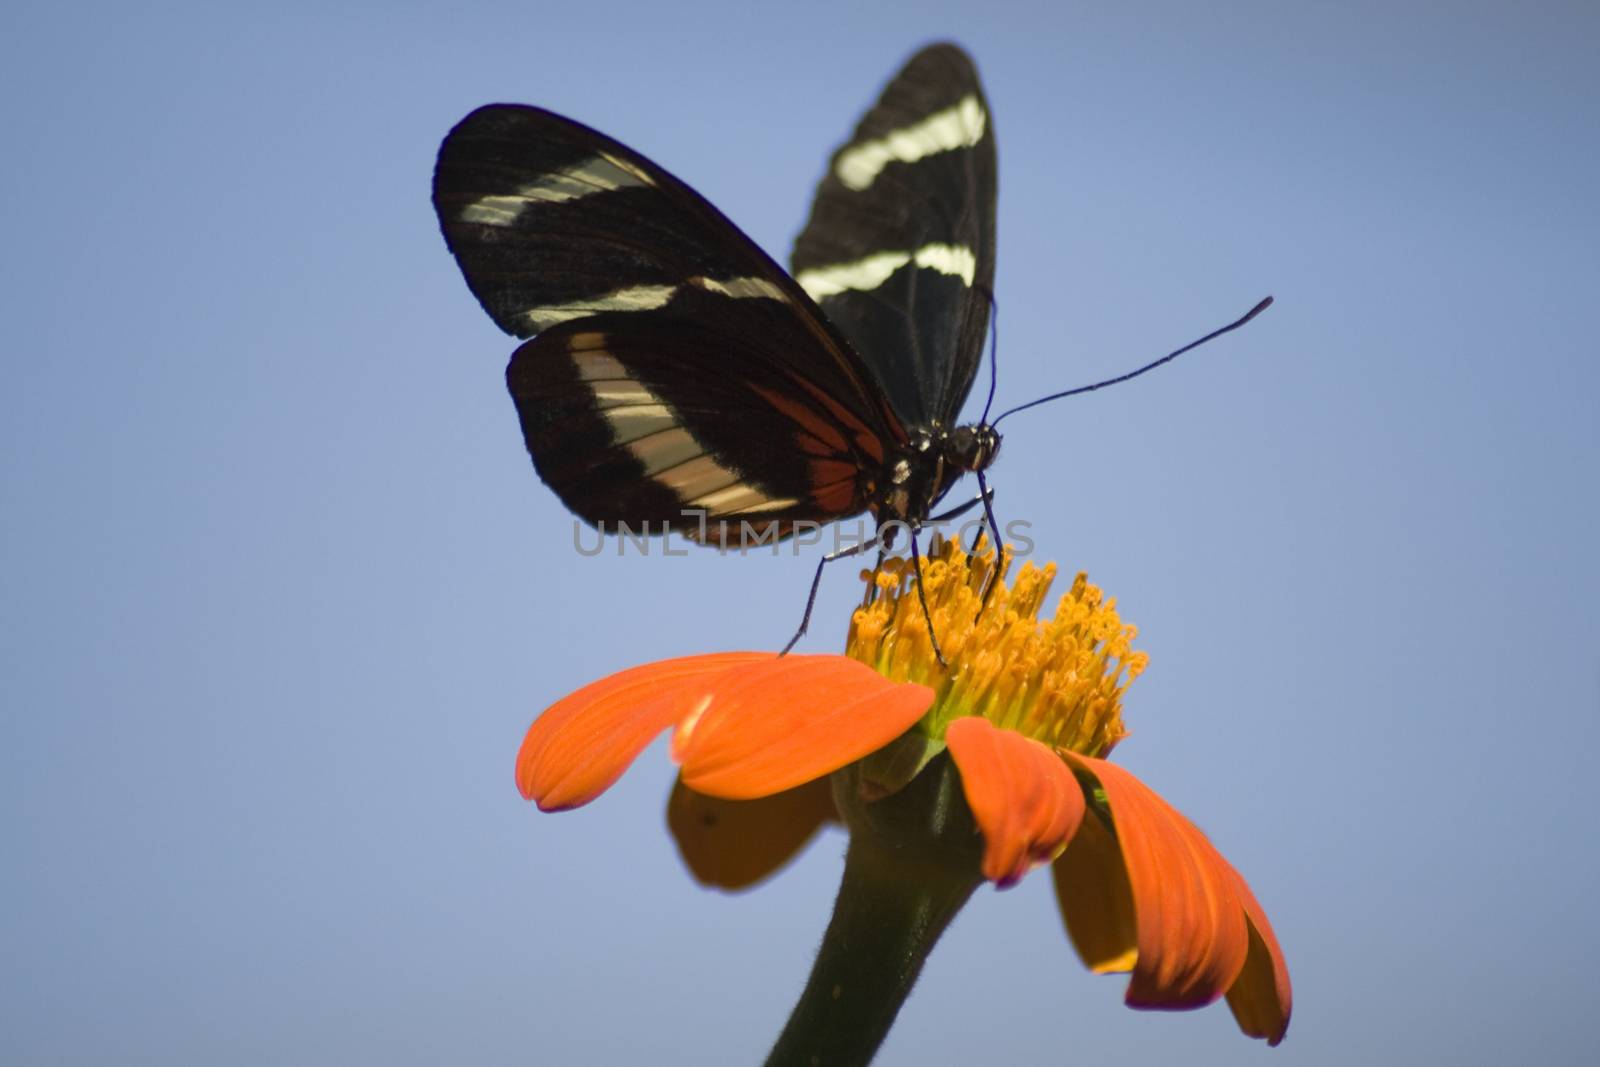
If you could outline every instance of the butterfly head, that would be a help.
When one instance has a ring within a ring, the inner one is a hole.
[[[890,457],[879,478],[872,482],[868,492],[874,499],[870,507],[880,522],[892,519],[916,523],[926,518],[932,508],[963,474],[986,470],[994,461],[1000,442],[999,434],[986,422],[947,430],[939,428],[916,430],[906,444]]]
[[[985,470],[993,463],[1001,442],[1000,436],[992,426],[986,423],[956,427],[945,437],[943,443],[944,459],[947,465],[962,472],[977,472]]]

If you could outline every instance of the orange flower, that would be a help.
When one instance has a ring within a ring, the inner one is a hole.
[[[1099,973],[1132,972],[1125,1001],[1136,1008],[1192,1009],[1226,996],[1243,1032],[1277,1045],[1287,1028],[1292,998],[1286,966],[1269,922],[1244,881],[1196,827],[1141,782],[1104,758],[1122,737],[1121,694],[1147,663],[1114,605],[1080,573],[1048,621],[1037,618],[1056,570],[1025,565],[1009,588],[1001,581],[980,613],[979,593],[994,560],[945,541],[924,564],[924,590],[948,669],[938,664],[907,565],[893,561],[876,576],[872,601],[854,613],[845,657],[736,652],[673,659],[632,668],[581,689],[549,708],[530,728],[517,761],[517,786],[545,811],[585,804],[609,787],[653,739],[669,728],[680,776],[668,805],[669,824],[691,871],[704,883],[727,889],[746,887],[779,869],[824,823],[842,815],[854,834],[884,832],[872,812],[936,762],[953,764],[971,819],[949,832],[949,864],[968,863],[1001,889],[1016,883],[1036,864],[1050,863],[1069,937],[1087,966]],[[981,849],[968,849],[959,834],[981,832]]]

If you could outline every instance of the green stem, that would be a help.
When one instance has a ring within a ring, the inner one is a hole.
[[[932,947],[982,880],[976,861],[980,845],[954,771],[946,757],[932,763],[902,791],[869,805],[859,799],[860,780],[843,771],[835,781],[835,795],[852,830],[843,879],[833,914],[807,986],[767,1060],[767,1067],[863,1067],[871,1061],[911,990]]]

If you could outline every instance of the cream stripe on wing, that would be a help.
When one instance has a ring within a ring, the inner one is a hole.
[[[670,428],[629,443],[628,448],[644,467],[645,475],[655,477],[662,472],[681,465],[704,454],[704,449],[689,431],[680,426]],[[664,479],[657,477],[658,483]]]
[[[764,298],[784,301],[788,299],[779,287],[767,279],[756,277],[731,279],[726,282],[719,282],[708,278],[698,277],[690,280],[689,284],[733,298]]]
[[[533,202],[562,203],[588,196],[627,187],[649,186],[654,184],[644,172],[620,159],[602,153],[574,165],[544,176],[532,183],[519,187],[514,193],[483,196],[461,210],[460,219],[464,222],[498,226],[512,226],[526,207]]]
[[[595,330],[570,337],[568,354],[581,380],[590,387],[598,412],[610,428],[613,446],[625,446],[641,465],[645,476],[673,492],[685,507],[696,507],[717,515],[751,514],[788,508],[799,502],[793,499],[774,499],[743,481],[737,472],[720,464],[678,419],[670,405],[643,383],[630,376],[621,362],[604,349],[605,333]]]
[[[960,277],[966,285],[971,286],[975,277],[976,261],[973,251],[966,246],[934,243],[919,248],[913,257],[917,267],[930,268],[945,274]]]
[[[575,333],[567,339],[566,346],[569,352],[596,351],[603,355],[607,342],[606,335],[602,332]],[[619,364],[607,354],[606,358],[620,368]]]
[[[860,191],[870,187],[887,164],[893,161],[910,163],[941,152],[975,146],[983,138],[987,116],[975,95],[968,95],[952,107],[936,113],[910,126],[894,131],[883,137],[850,147],[840,153],[834,164],[834,173],[847,188]]]
[[[682,460],[664,461],[667,452],[676,451],[676,439],[668,435],[680,434],[694,444],[692,436],[682,427],[672,407],[645,384],[632,377],[622,363],[602,347],[605,334],[597,331],[575,335],[568,339],[569,355],[581,381],[587,384],[599,413],[612,431],[612,445],[627,445],[648,467],[651,461],[647,456],[655,456],[664,468]],[[705,451],[695,443],[696,452]]]
[[[851,263],[837,264],[805,270],[796,275],[796,280],[815,301],[849,290],[869,291],[881,285],[897,270],[911,260],[910,254],[903,252],[880,252]]]
[[[636,381],[624,377],[590,381],[590,388],[596,400],[598,408],[603,411],[622,406],[634,406],[659,403],[659,399],[648,389]]]
[[[642,285],[628,288],[574,302],[541,306],[524,312],[523,316],[535,330],[542,330],[561,323],[611,311],[633,312],[654,310],[666,305],[681,288],[675,285]],[[737,299],[753,298],[783,300],[788,299],[779,287],[767,279],[756,277],[730,279],[722,281],[704,277],[693,277],[684,284]]]
[[[665,305],[678,287],[671,285],[648,285],[632,287],[577,302],[536,307],[525,312],[524,316],[535,329],[541,330],[568,321],[608,311],[621,311],[628,312],[652,310]]]
[[[691,506],[705,506],[700,498],[737,484],[739,480],[738,474],[721,465],[711,456],[703,455],[688,462],[681,464],[661,473],[656,479],[661,484],[671,489]]]
[[[795,499],[779,499],[769,498],[759,490],[747,484],[734,484],[691,501],[691,506],[703,508],[709,512],[727,515],[738,515],[760,513],[788,508],[798,503]]]
[[[856,261],[808,269],[796,275],[796,280],[815,301],[847,291],[870,291],[877,288],[907,263],[959,277],[970,287],[975,276],[976,262],[972,249],[962,245],[931,243],[911,252],[888,251],[876,253]]]
[[[600,411],[613,431],[613,444],[622,445],[630,444],[642,438],[677,426],[678,422],[671,408],[662,403],[616,406]]]

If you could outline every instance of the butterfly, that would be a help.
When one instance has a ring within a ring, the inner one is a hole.
[[[906,527],[916,563],[916,531],[964,473],[978,476],[981,500],[995,529],[984,472],[994,460],[1001,438],[986,416],[967,426],[957,423],[981,359],[993,298],[997,170],[994,128],[974,64],[960,48],[946,42],[919,50],[897,73],[830,161],[786,272],[707,200],[656,163],[596,130],[538,107],[495,103],[475,110],[448,133],[438,155],[432,197],[445,239],[474,295],[499,328],[525,341],[511,356],[506,379],[536,471],[572,512],[602,530],[672,530],[710,544],[777,542],[804,528],[870,512],[880,536],[822,558],[806,614],[827,561],[893,538],[894,524]]]
[[[662,167],[596,130],[535,106],[496,104],[474,110],[444,138],[434,177],[433,200],[445,238],[472,292],[500,329],[526,340],[509,360],[507,381],[537,473],[575,514],[603,530],[625,523],[721,543],[734,535],[782,540],[804,523],[824,523],[869,511],[877,520],[920,524],[963,473],[987,468],[1000,442],[988,425],[956,425],[981,359],[994,272],[996,155],[989,109],[971,59],[956,46],[938,43],[913,55],[832,158],[786,272],[708,201]]]

